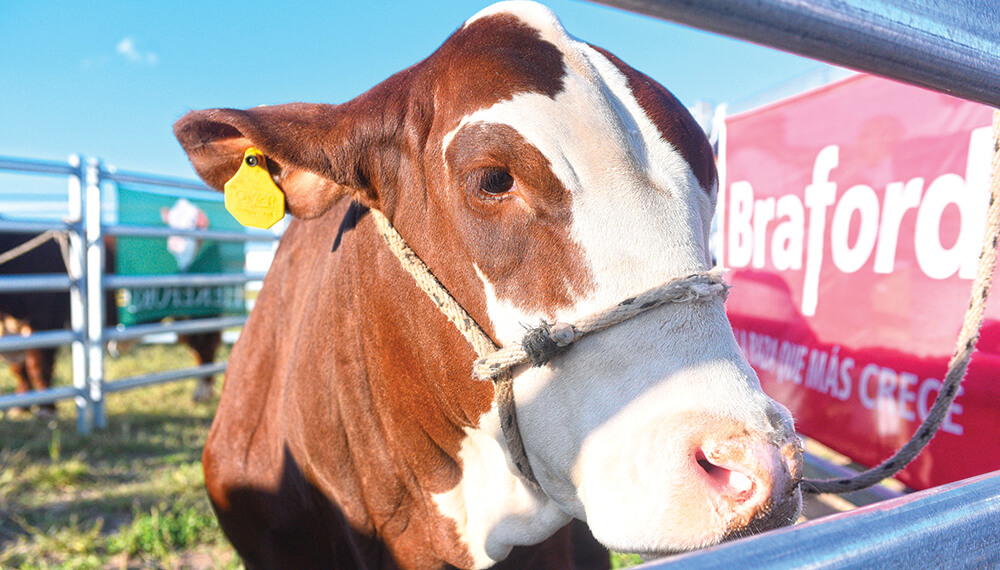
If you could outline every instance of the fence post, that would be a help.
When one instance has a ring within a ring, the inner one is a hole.
[[[107,422],[103,390],[104,372],[104,350],[103,333],[105,316],[104,305],[103,275],[104,271],[104,247],[102,231],[101,164],[98,158],[88,158],[86,168],[85,208],[83,222],[86,239],[86,296],[88,372],[87,377],[88,398],[92,407],[92,422],[97,429],[105,429]]]
[[[69,157],[68,163],[75,171],[68,178],[68,198],[69,214],[67,220],[69,250],[66,269],[71,281],[70,290],[71,326],[76,337],[71,345],[73,386],[79,391],[75,401],[77,412],[77,429],[80,434],[89,434],[93,424],[93,408],[90,400],[87,380],[88,368],[87,320],[86,244],[83,221],[85,213],[84,209],[85,199],[84,171],[80,155],[74,154]]]

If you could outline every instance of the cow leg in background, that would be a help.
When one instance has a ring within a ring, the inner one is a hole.
[[[51,387],[56,353],[56,348],[28,349],[26,356],[25,368],[32,387],[36,390],[45,390]],[[39,405],[38,414],[42,416],[54,416],[56,412],[56,407],[54,403]]]
[[[52,348],[44,348],[42,349],[29,349],[25,351],[23,360],[19,359],[11,363],[11,370],[17,379],[16,393],[24,393],[34,390],[47,390],[51,385],[56,350]],[[55,404],[46,404],[39,407],[38,412],[39,416],[54,416],[56,412]]]
[[[208,363],[214,362],[215,354],[221,342],[221,332],[212,332],[183,335],[179,335],[178,340],[188,345],[198,366]],[[214,375],[199,378],[197,386],[192,396],[194,402],[201,402],[209,400],[213,394],[213,387]]]
[[[5,355],[6,359],[9,363],[10,369],[16,380],[15,394],[21,394],[31,391],[31,386],[26,372],[25,361],[26,355],[22,352],[14,355]],[[11,417],[20,417],[30,413],[30,410],[26,408],[16,407],[9,410]]]

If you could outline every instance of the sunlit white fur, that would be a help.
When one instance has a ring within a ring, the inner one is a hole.
[[[692,548],[719,540],[726,524],[713,510],[696,521],[684,510],[693,473],[690,449],[684,448],[684,432],[701,428],[676,420],[696,412],[732,419],[776,441],[789,434],[778,434],[765,418],[772,405],[737,347],[720,299],[703,304],[665,306],[586,339],[545,367],[520,370],[515,385],[519,424],[532,467],[546,494],[535,498],[507,468],[503,442],[494,411],[483,418],[479,431],[469,431],[462,448],[464,480],[458,488],[437,497],[440,510],[455,520],[479,565],[504,555],[512,545],[536,543],[568,521],[565,514],[586,520],[600,542],[625,551],[662,551],[682,544]],[[642,111],[617,68],[595,50],[567,35],[548,9],[526,1],[492,5],[469,21],[500,12],[517,13],[563,52],[568,68],[563,89],[554,100],[539,94],[522,94],[467,116],[445,139],[446,145],[463,126],[482,122],[508,124],[545,156],[572,198],[572,237],[582,250],[595,288],[557,315],[527,313],[516,299],[499,298],[488,278],[481,273],[489,315],[499,339],[506,345],[519,341],[526,327],[544,318],[570,322],[677,276],[708,269],[708,234],[715,188],[702,189],[688,165]]]
[[[566,34],[557,16],[548,8],[535,2],[520,0],[509,0],[495,3],[484,8],[466,21],[463,28],[483,18],[498,14],[514,14],[522,21],[545,34],[557,36]]]
[[[438,509],[455,520],[460,536],[468,546],[476,568],[486,568],[507,557],[513,546],[539,543],[568,522],[571,518],[551,500],[528,489],[512,472],[515,468],[503,448],[498,415],[495,407],[482,417],[477,429],[468,429],[459,454],[463,467],[463,478],[460,485],[451,490],[434,496]]]

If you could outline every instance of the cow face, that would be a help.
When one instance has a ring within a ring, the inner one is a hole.
[[[429,58],[351,101],[338,106],[295,104],[251,109],[194,112],[179,121],[174,130],[202,178],[218,189],[236,172],[246,147],[261,148],[294,216],[317,217],[345,195],[383,212],[453,295],[503,345],[514,343],[539,320],[570,322],[675,277],[709,269],[708,234],[717,186],[712,150],[688,112],[665,89],[606,52],[568,36],[550,10],[527,1],[496,4],[472,18]],[[495,409],[484,409],[465,426],[458,456],[462,475],[460,483],[433,496],[437,511],[452,522],[474,565],[484,567],[504,558],[514,545],[539,543],[573,517],[587,521],[599,541],[619,551],[653,553],[698,548],[731,537],[792,523],[799,513],[801,456],[789,412],[766,396],[737,346],[720,298],[704,303],[663,306],[603,332],[589,336],[543,367],[517,369],[514,382],[519,422],[526,449],[543,494],[525,486],[508,463]],[[475,391],[468,376],[436,379],[458,393]],[[463,348],[461,357],[472,363],[471,349]]]

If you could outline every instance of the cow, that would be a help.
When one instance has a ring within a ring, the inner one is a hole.
[[[29,335],[33,332],[67,328],[70,324],[71,307],[68,292],[18,292],[14,293],[0,293],[0,335]],[[51,388],[56,352],[56,348],[33,348],[25,350],[0,354],[3,359],[8,361],[12,372],[16,379],[16,394]],[[0,275],[67,273],[66,264],[61,241],[48,240],[0,265]],[[221,341],[221,332],[209,332],[178,335],[178,341],[188,346],[197,366],[212,362]],[[35,234],[17,233],[0,233],[0,253],[9,252],[36,238]],[[213,376],[200,378],[192,397],[196,402],[211,399]],[[114,292],[108,292],[105,297],[105,323],[117,323],[117,318]],[[115,241],[109,237],[105,242],[107,254],[107,272],[115,273],[114,259]],[[54,403],[38,406],[39,415],[50,416],[57,412]]]
[[[33,331],[65,328],[69,325],[70,303],[68,294],[56,292],[25,292],[21,293],[0,293],[0,335],[30,335]],[[0,353],[0,358],[7,361],[16,380],[16,393],[23,393],[33,390],[43,390],[51,386],[56,350],[52,348],[33,348],[14,352]],[[0,274],[5,275],[65,272],[65,265],[60,243],[55,240],[47,240],[29,251],[0,264]],[[0,253],[10,252],[35,238],[35,234],[13,233],[0,233]],[[53,416],[57,410],[54,404],[46,404],[38,407],[38,414],[44,417]]]
[[[426,294],[399,257],[417,257],[467,315],[463,326],[482,330],[496,346],[514,347],[539,323],[573,323],[605,307],[629,305],[656,285],[710,270],[708,234],[717,192],[717,172],[709,143],[686,109],[668,91],[609,52],[570,37],[550,9],[531,2],[504,2],[485,9],[468,20],[431,55],[342,105],[294,103],[253,108],[188,111],[173,128],[199,177],[219,191],[246,165],[267,165],[264,178],[281,189],[292,217],[232,357],[203,456],[206,488],[223,530],[249,568],[569,568],[583,561],[573,555],[574,520],[583,521],[603,547],[650,556],[694,549],[795,522],[800,511],[801,450],[789,411],[765,395],[735,340],[720,293],[690,302],[665,303],[579,340],[538,365],[518,364],[511,373],[516,417],[498,412],[499,385],[471,376],[477,352],[439,307],[441,293]],[[376,221],[386,219],[413,255],[394,254]],[[515,425],[527,467],[504,434]],[[607,553],[592,562],[607,568]]]

